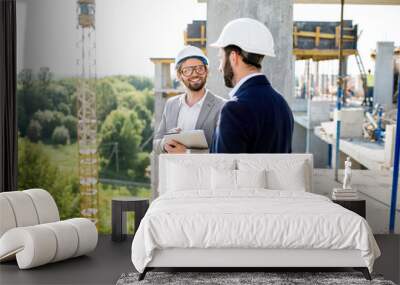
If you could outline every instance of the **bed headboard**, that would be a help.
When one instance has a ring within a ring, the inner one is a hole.
[[[305,169],[305,175],[306,187],[305,191],[312,192],[312,188],[313,158],[312,154],[161,154],[159,158],[159,176],[158,191],[159,195],[163,194],[165,190],[163,186],[167,182],[168,176],[168,169],[173,163],[185,164],[189,166],[214,166],[218,167],[225,166],[225,168],[238,169],[239,165],[260,164],[273,165],[278,164],[290,166],[299,163],[304,163]]]

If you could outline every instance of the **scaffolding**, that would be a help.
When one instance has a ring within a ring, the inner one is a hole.
[[[207,40],[206,35],[206,21],[201,20],[197,20],[192,22],[192,23],[187,25],[187,30],[184,31],[184,44],[187,45],[192,45],[197,47],[201,49],[204,53],[205,54],[207,54],[206,45]]]
[[[79,169],[80,207],[82,216],[91,220],[97,225],[98,219],[98,161],[97,140],[96,136],[97,132],[96,101],[96,45],[95,22],[95,0],[77,0],[77,27],[79,38],[77,41],[77,46],[80,50],[80,56],[77,62],[79,73],[77,89],[78,145]]]

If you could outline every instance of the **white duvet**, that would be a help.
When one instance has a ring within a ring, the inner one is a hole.
[[[327,249],[359,249],[367,267],[372,272],[374,260],[380,255],[380,251],[373,236],[370,228],[365,219],[354,213],[334,203],[324,196],[303,192],[294,191],[254,190],[243,190],[231,192],[209,193],[193,191],[176,192],[166,193],[153,202],[142,221],[134,238],[132,246],[132,261],[136,269],[141,273],[152,258],[155,249],[176,248],[254,248]]]

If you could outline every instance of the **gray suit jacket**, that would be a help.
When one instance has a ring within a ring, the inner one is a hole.
[[[205,97],[195,128],[204,130],[205,136],[209,147],[211,147],[212,139],[222,107],[226,100],[220,97],[215,95],[208,90],[206,91]],[[162,139],[167,132],[169,130],[177,127],[178,120],[181,104],[181,97],[186,96],[184,94],[170,98],[167,100],[159,127],[155,135],[153,142],[153,151],[158,154],[164,152],[162,143]]]

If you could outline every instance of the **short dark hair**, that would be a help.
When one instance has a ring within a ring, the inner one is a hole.
[[[225,47],[224,46],[224,51],[227,58],[231,52],[234,51],[240,55],[241,55],[243,60],[246,64],[254,66],[260,69],[262,67],[261,63],[264,57],[264,55],[263,55],[252,53],[247,52],[243,50],[239,47],[235,45],[229,45]]]

